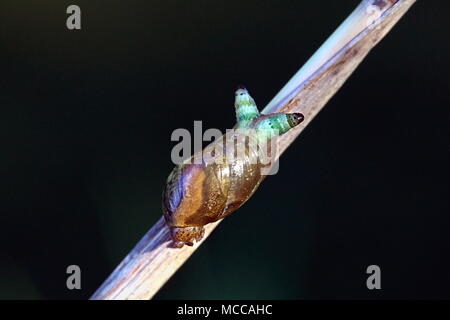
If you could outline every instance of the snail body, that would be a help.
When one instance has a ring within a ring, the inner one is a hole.
[[[166,223],[170,230],[174,247],[181,247],[186,244],[192,246],[194,242],[202,239],[204,234],[204,225],[220,220],[235,211],[251,197],[265,177],[263,169],[268,165],[260,161],[260,151],[273,137],[283,134],[303,121],[303,115],[299,113],[260,115],[254,101],[245,88],[241,87],[236,91],[235,103],[237,120],[236,130],[217,139],[204,149],[175,167],[169,176],[163,192],[163,211]],[[249,139],[255,141],[249,144]],[[241,151],[236,152],[236,148]]]

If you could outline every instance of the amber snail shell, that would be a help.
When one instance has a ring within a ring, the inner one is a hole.
[[[192,245],[194,239],[198,241],[203,237],[203,226],[221,219],[234,211],[251,197],[265,176],[261,174],[262,164],[256,162],[257,150],[247,147],[244,157],[231,159],[224,155],[222,163],[201,161],[201,164],[196,164],[195,158],[202,157],[203,151],[196,154],[182,164],[175,167],[169,177],[163,193],[163,210],[165,219],[169,227],[176,246],[185,244]],[[236,134],[228,136],[224,134],[223,141],[236,138]],[[215,148],[220,140],[209,145],[205,150]]]

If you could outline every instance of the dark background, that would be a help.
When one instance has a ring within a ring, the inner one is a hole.
[[[245,83],[261,109],[355,7],[360,1],[80,1],[24,1],[0,0],[0,127],[2,132],[0,230],[0,299],[87,299],[141,237],[161,217],[161,189],[172,167],[170,134],[178,127],[193,131],[193,120],[202,120],[204,128],[228,129],[234,125],[234,87]],[[156,296],[161,299],[193,299],[450,298],[449,151],[449,82],[448,1],[418,1],[368,57],[281,159],[279,174],[267,179],[248,204],[224,221]],[[66,7],[72,3],[82,7],[82,31],[69,31],[66,27]],[[82,291],[66,289],[66,266],[77,263],[82,268]],[[366,289],[366,267],[372,264],[381,266],[381,291]]]

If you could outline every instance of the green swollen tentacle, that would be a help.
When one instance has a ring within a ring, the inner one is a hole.
[[[249,126],[250,122],[259,116],[259,112],[257,108],[256,104],[254,100],[245,88],[241,86],[236,90],[235,97],[235,103],[237,123],[239,128],[243,128]]]
[[[296,113],[289,114],[279,113],[275,113],[277,114],[272,114],[261,116],[261,118],[255,125],[255,129],[263,129],[271,131],[278,131],[278,135],[281,135],[285,133],[289,130],[294,127],[298,124],[303,120],[303,116]]]
[[[269,139],[275,136],[283,134],[287,132],[292,128],[298,125],[304,118],[303,114],[299,113],[292,113],[288,114],[282,113],[275,113],[277,114],[261,115],[254,125],[257,130],[258,139],[261,141],[265,139]]]

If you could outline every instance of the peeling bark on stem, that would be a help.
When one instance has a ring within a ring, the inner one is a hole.
[[[373,47],[384,37],[416,0],[364,0],[274,98],[264,109],[262,113],[283,112],[300,112],[304,114],[306,120],[290,132],[278,138],[278,148],[282,153],[295,139],[337,91]],[[220,222],[213,223],[205,226],[206,231],[203,239],[192,247],[172,248],[170,234],[163,218],[160,218],[156,224],[148,231],[135,247],[119,265],[91,298],[95,300],[124,299],[151,299],[154,295],[202,243]]]

